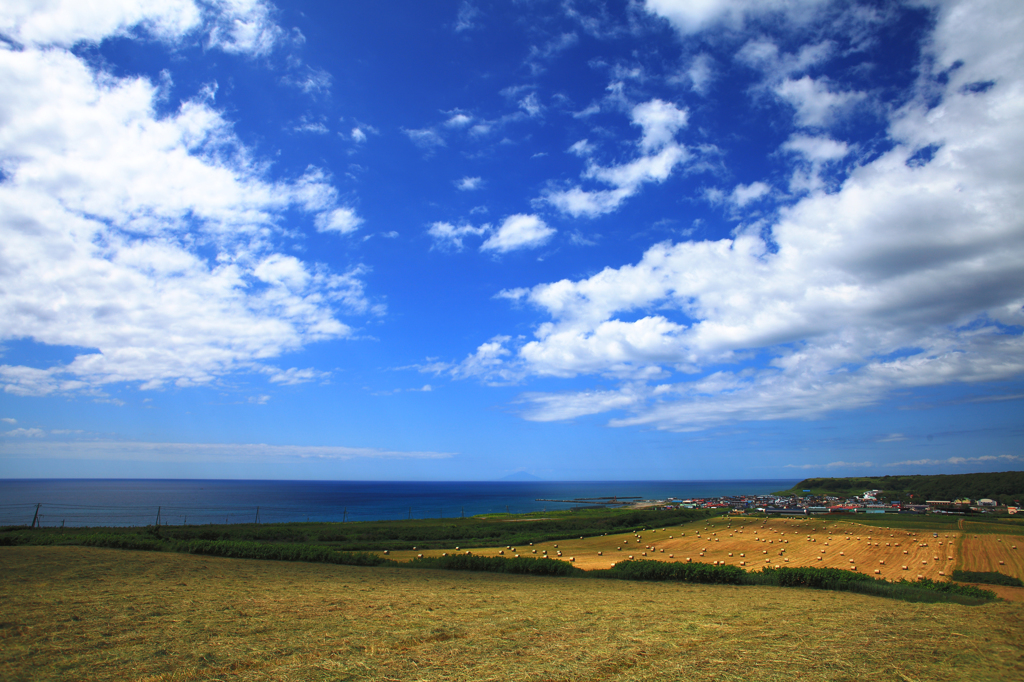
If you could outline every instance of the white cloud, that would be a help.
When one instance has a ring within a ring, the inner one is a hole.
[[[537,117],[542,113],[543,107],[539,102],[536,93],[531,92],[525,97],[518,101],[518,105],[529,117]]]
[[[402,128],[402,132],[406,134],[414,144],[426,150],[430,151],[437,147],[445,146],[446,144],[442,136],[431,128],[417,129],[410,129]]]
[[[864,93],[848,91],[833,92],[825,79],[813,79],[807,75],[797,80],[787,79],[774,88],[775,93],[795,108],[798,125],[809,127],[824,127],[830,124],[837,115],[865,97]]]
[[[768,15],[780,15],[791,21],[800,22],[806,20],[818,6],[826,4],[828,0],[645,0],[644,4],[647,11],[667,19],[675,28],[685,35],[695,33],[719,25],[724,25],[730,28],[741,29],[747,19]]]
[[[648,153],[662,149],[673,141],[677,132],[687,125],[687,112],[678,108],[672,103],[668,103],[657,98],[635,106],[631,113],[632,124],[642,127],[643,135],[639,143],[640,151]]]
[[[367,137],[366,133],[358,126],[353,128],[352,129],[350,134],[351,140],[357,143],[362,143],[366,141]]]
[[[44,437],[46,434],[44,430],[37,428],[17,428],[3,433],[3,435],[10,437],[24,437],[37,438]]]
[[[466,176],[456,182],[456,185],[459,190],[468,191],[479,189],[482,185],[482,179],[479,177],[474,177]]]
[[[313,368],[299,369],[294,367],[287,370],[282,370],[275,368],[265,368],[265,373],[269,374],[269,381],[273,383],[284,385],[295,385],[325,379],[329,377],[330,373],[317,370]]]
[[[17,420],[12,418],[0,418],[0,422],[1,421],[5,423],[12,424],[12,425],[17,424]]]
[[[143,77],[114,77],[56,45],[126,34],[141,22],[169,40],[198,25],[168,14],[188,4],[169,2],[94,6],[86,19],[69,3],[4,4],[0,13],[6,29],[26,43],[23,50],[0,49],[0,154],[5,175],[0,185],[0,271],[2,336],[53,345],[89,348],[68,364],[46,367],[0,366],[0,382],[6,392],[37,395],[65,391],[92,391],[111,382],[139,382],[148,389],[172,382],[182,386],[198,384],[315,341],[348,336],[351,329],[336,318],[338,310],[373,309],[363,295],[357,268],[341,275],[278,253],[279,219],[292,206],[337,225],[337,192],[317,168],[295,181],[272,181],[205,93],[161,118],[155,114],[159,88]],[[212,42],[217,48],[260,54],[266,48],[265,7],[259,3],[219,3],[231,23]],[[47,41],[46,49],[36,48],[32,41]]]
[[[874,442],[884,443],[891,442],[899,442],[908,440],[904,434],[900,433],[894,433],[878,439]]]
[[[480,247],[482,251],[495,251],[499,253],[506,253],[515,250],[537,248],[547,242],[556,231],[536,215],[516,214],[506,218],[496,232],[489,237]]]
[[[81,41],[96,42],[111,36],[129,37],[140,32],[166,42],[173,42],[195,33],[204,33],[208,48],[231,53],[261,56],[269,54],[284,37],[284,31],[274,22],[272,6],[261,0],[219,0],[199,2],[192,0],[117,0],[100,5],[73,0],[47,0],[36,2],[14,0],[0,5],[0,32],[22,44],[69,47]]]
[[[574,217],[595,217],[616,210],[625,200],[639,192],[644,183],[665,181],[678,165],[689,158],[689,152],[674,141],[674,135],[687,123],[687,113],[672,104],[655,99],[635,106],[631,112],[632,123],[641,127],[644,132],[637,145],[642,155],[632,161],[617,166],[603,167],[591,161],[581,177],[596,180],[613,188],[605,190],[584,190],[580,185],[564,190],[549,190],[541,200]],[[591,151],[585,139],[570,147],[570,151],[582,155]]]
[[[822,136],[816,137],[794,134],[781,147],[782,151],[797,154],[800,161],[796,164],[790,180],[790,188],[794,193],[811,192],[823,189],[825,185],[822,175],[823,171],[830,164],[847,157],[852,149],[845,143]]]
[[[592,155],[596,149],[596,145],[590,143],[588,139],[583,139],[578,141],[569,147],[568,151],[573,154],[581,157],[586,158]]]
[[[286,84],[297,88],[306,94],[324,94],[329,93],[332,81],[332,76],[326,71],[322,69],[318,69],[307,66],[303,72],[298,74],[289,74],[283,77],[281,81]]]
[[[457,226],[447,222],[434,222],[428,230],[428,234],[434,239],[435,245],[444,248],[453,248],[460,251],[463,247],[463,238],[470,236],[478,237],[487,233],[490,229],[490,224],[485,224],[479,227],[475,227],[469,224]]]
[[[460,6],[458,11],[454,28],[456,32],[460,32],[472,29],[478,27],[476,21],[481,14],[480,10],[468,2],[464,1]]]
[[[730,196],[730,202],[734,205],[741,208],[752,202],[757,200],[768,194],[771,190],[770,186],[760,181],[756,181],[747,185],[737,185],[733,190]]]
[[[908,460],[886,464],[885,466],[895,467],[900,466],[911,466],[915,467],[924,466],[941,466],[971,464],[987,462],[1020,462],[1024,461],[1024,457],[1012,455],[995,455],[991,456],[965,457],[953,457],[942,459],[926,459]]]
[[[276,462],[294,462],[306,460],[399,459],[445,459],[453,457],[454,453],[424,451],[404,451],[356,447],[247,444],[171,443],[73,440],[69,441],[41,441],[4,444],[1,458],[21,457],[123,461],[195,462],[199,463],[230,462],[245,464]]]
[[[447,127],[458,128],[462,128],[468,126],[472,121],[471,117],[462,113],[458,113],[446,120],[444,125]]]
[[[604,270],[588,278],[544,284],[506,296],[533,304],[551,318],[538,326],[533,337],[495,367],[524,375],[571,377],[590,373],[622,380],[617,390],[525,395],[529,419],[557,418],[612,404],[626,412],[609,423],[686,430],[734,421],[818,417],[830,411],[875,405],[896,390],[1012,379],[1024,373],[1024,223],[1024,195],[1020,191],[1024,157],[1014,151],[1024,147],[1024,48],[1016,32],[1021,12],[1015,5],[967,5],[939,7],[937,28],[922,59],[922,79],[929,79],[929,62],[939,69],[962,60],[935,100],[923,94],[892,113],[889,130],[894,147],[856,167],[832,193],[814,192],[781,209],[770,230],[770,243],[751,230],[725,240],[658,244],[637,263]],[[850,148],[831,139],[793,136],[786,148],[817,164],[844,159]],[[909,163],[917,150],[931,145],[938,149],[927,163]],[[738,201],[763,193],[763,187],[747,186],[734,197]],[[997,84],[980,93],[964,85],[991,80]],[[581,192],[565,199],[596,202],[602,197]],[[626,179],[649,175],[622,173],[618,191],[633,186]],[[667,381],[672,371],[684,376]]]
[[[315,223],[318,231],[323,232],[337,232],[341,234],[347,234],[353,232],[362,224],[363,220],[356,215],[353,209],[346,207],[341,207],[319,214],[316,218]]]
[[[827,137],[811,137],[794,133],[782,146],[782,150],[800,154],[811,162],[825,162],[838,160],[847,156],[850,151],[849,147],[845,142],[837,141]]]
[[[711,83],[714,78],[714,63],[712,58],[708,55],[703,53],[696,56],[685,73],[691,85],[691,89],[698,94],[704,95],[708,93]]]

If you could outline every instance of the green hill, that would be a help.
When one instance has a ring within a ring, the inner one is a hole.
[[[828,494],[840,496],[858,495],[867,490],[882,490],[879,499],[909,502],[922,502],[926,500],[955,500],[961,498],[979,499],[989,498],[1004,504],[1014,505],[1024,498],[1024,471],[939,475],[870,476],[839,478],[807,478],[781,494],[801,494],[805,489],[817,494]]]

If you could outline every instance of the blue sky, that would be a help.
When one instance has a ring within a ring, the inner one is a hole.
[[[337,3],[243,0],[4,2],[0,14],[0,476],[484,480],[525,472],[547,480],[797,478],[806,476],[1019,470],[1024,427],[1024,11],[1015,1],[867,2],[708,0]]]

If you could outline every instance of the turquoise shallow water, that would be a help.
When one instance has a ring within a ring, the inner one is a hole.
[[[411,518],[448,518],[506,511],[514,513],[569,508],[570,504],[538,500],[592,498],[616,496],[647,499],[692,498],[762,494],[791,487],[796,480],[527,482],[255,481],[211,480],[32,479],[28,480],[0,480],[0,525],[30,524],[39,505],[38,515],[43,526],[142,525],[153,524],[159,511],[162,524],[243,523],[255,521],[258,506],[260,522],[311,521],[356,521]]]

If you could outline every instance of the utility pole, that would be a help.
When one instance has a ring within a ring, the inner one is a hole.
[[[42,503],[37,503],[36,509],[32,523],[30,527],[35,528],[39,522],[39,515],[38,513]]]
[[[260,522],[259,510],[260,508],[258,505],[256,509],[255,524],[259,524]]]
[[[343,523],[345,523],[347,519],[347,506],[343,511]]]
[[[159,528],[161,524],[161,508],[162,507],[158,506],[158,510],[155,521],[155,525],[158,529]]]

